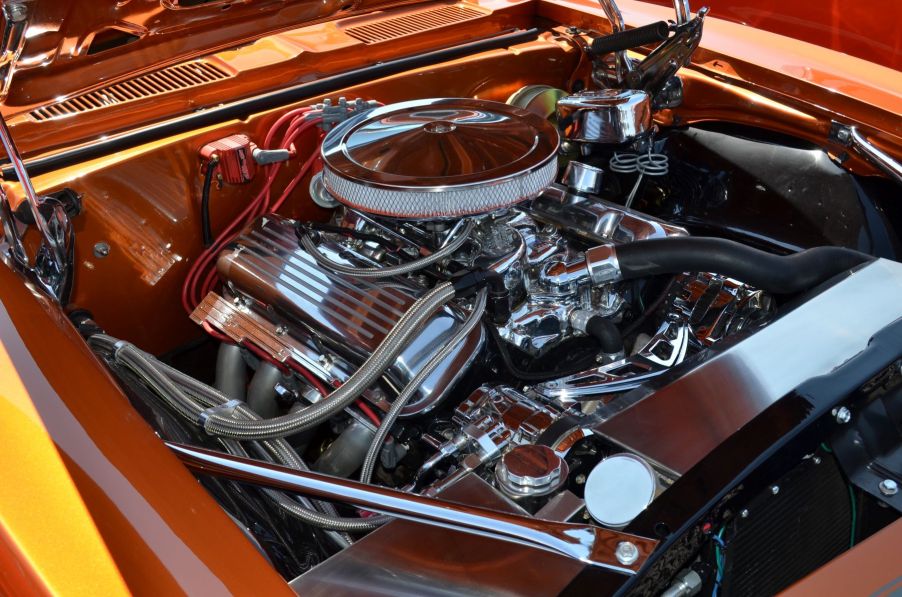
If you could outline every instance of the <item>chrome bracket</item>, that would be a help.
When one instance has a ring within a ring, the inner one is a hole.
[[[33,257],[29,255],[23,240],[24,229],[20,226],[5,190],[0,187],[0,217],[3,221],[4,242],[2,247],[13,267],[23,273],[45,292],[63,305],[68,303],[74,272],[74,231],[64,203],[52,197],[38,197],[5,119],[0,116],[0,139],[24,192],[29,211],[30,221],[37,229],[41,237],[41,243]],[[3,5],[4,12],[11,5]]]
[[[3,33],[0,39],[0,98],[5,98],[10,88],[13,72],[24,47],[26,39],[25,33],[27,26],[28,8],[24,2],[7,2],[3,3],[1,11],[4,20]]]
[[[568,403],[597,400],[603,396],[623,392],[637,388],[647,381],[661,375],[685,359],[692,334],[688,325],[682,321],[666,320],[642,350],[631,356],[602,366],[558,379],[546,381],[535,386],[535,391],[546,397]]]
[[[461,504],[307,471],[300,470],[167,441],[167,445],[192,471],[305,495],[322,500],[343,502],[368,510],[423,524],[543,550],[627,576],[635,575],[658,545],[657,540],[590,525],[549,521]],[[625,542],[635,547],[635,557],[625,560],[616,554],[617,546]]]

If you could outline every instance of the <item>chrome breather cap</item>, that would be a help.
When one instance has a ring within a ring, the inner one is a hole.
[[[572,141],[616,145],[630,143],[644,136],[652,130],[652,115],[651,98],[645,91],[628,89],[602,89],[585,91],[562,98],[557,102],[557,121],[563,137]]]
[[[587,510],[594,520],[602,525],[617,529],[625,527],[651,503],[657,493],[657,478],[651,466],[642,458],[626,452],[610,456],[600,461],[589,474],[584,489],[584,498]]]
[[[516,107],[486,100],[443,98],[411,101],[388,105],[354,116],[328,133],[322,144],[323,185],[343,205],[371,214],[397,218],[429,220],[451,219],[482,214],[509,207],[537,196],[554,181],[557,170],[558,133],[554,126],[540,116]]]
[[[567,463],[552,449],[543,445],[524,444],[513,448],[502,456],[495,469],[495,475],[500,489],[511,497],[531,497],[547,495],[559,489],[565,483],[569,470]]]

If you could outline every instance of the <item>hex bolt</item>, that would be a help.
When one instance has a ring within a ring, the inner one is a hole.
[[[896,495],[898,492],[898,484],[895,480],[891,479],[884,479],[879,483],[878,488],[882,495],[890,497]]]
[[[770,487],[770,492],[771,490],[772,495],[776,495],[779,493],[780,489],[781,488],[777,485],[774,485]]]
[[[749,510],[747,509],[743,509],[739,514],[741,518],[745,519],[749,517]]]
[[[27,7],[23,4],[19,3],[11,3],[5,7],[6,9],[6,17],[12,22],[21,22],[27,17],[28,11]]]
[[[841,407],[833,409],[832,413],[834,417],[836,422],[840,424],[845,424],[850,422],[852,415],[850,410],[846,407]]]
[[[96,258],[103,258],[109,255],[111,249],[109,244],[105,242],[97,242],[93,248],[93,253]]]
[[[633,564],[639,559],[639,551],[637,546],[631,542],[623,541],[624,542],[619,542],[615,550],[615,558],[622,564],[628,566]]]

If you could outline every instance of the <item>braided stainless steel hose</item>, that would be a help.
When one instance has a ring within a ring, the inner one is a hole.
[[[444,283],[437,286],[418,299],[403,316],[361,367],[351,375],[343,385],[318,402],[293,413],[271,419],[254,421],[240,420],[215,412],[209,413],[204,423],[205,430],[212,435],[244,440],[258,440],[278,438],[311,428],[330,418],[348,406],[379,378],[406,346],[411,337],[420,331],[425,322],[440,308],[455,296],[455,290],[451,283]]]
[[[475,221],[469,220],[462,231],[443,247],[428,256],[409,262],[393,266],[377,267],[358,267],[341,264],[333,261],[321,253],[311,238],[305,234],[299,236],[301,246],[311,255],[318,264],[329,269],[349,276],[363,278],[381,278],[402,275],[421,269],[438,262],[452,255],[467,241],[476,226]]]
[[[454,349],[461,342],[465,340],[476,326],[480,324],[481,318],[485,311],[487,299],[487,290],[481,290],[478,294],[472,310],[463,324],[448,343],[427,362],[424,366],[411,380],[394,400],[388,412],[383,419],[371,443],[361,469],[360,478],[361,482],[369,483],[378,458],[381,447],[402,410],[419,389],[422,384],[435,369]]]

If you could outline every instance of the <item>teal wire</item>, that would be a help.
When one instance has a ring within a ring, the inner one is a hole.
[[[850,542],[849,541],[850,549],[854,547],[857,524],[857,503],[853,486],[850,484],[847,485],[850,497],[851,517]],[[824,442],[821,442],[820,446],[825,452],[833,454],[833,450]]]

